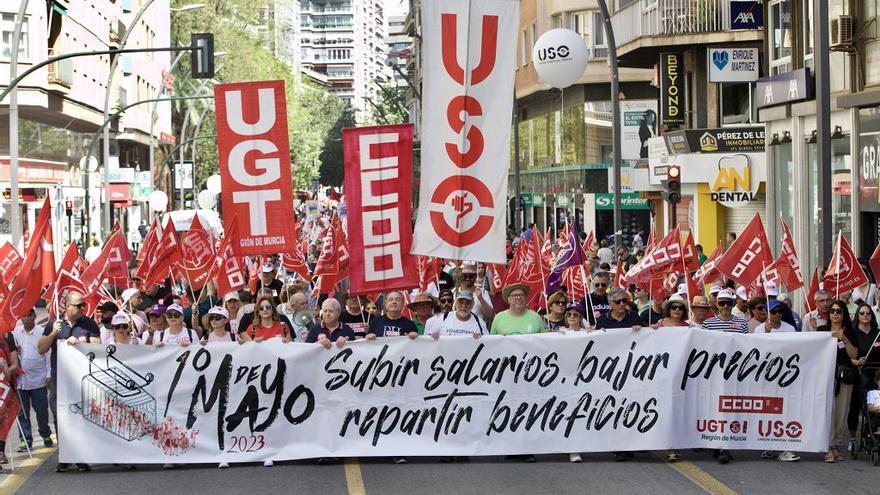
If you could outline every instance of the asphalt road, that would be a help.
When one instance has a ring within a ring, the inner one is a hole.
[[[57,455],[47,448],[36,451],[42,459],[10,476],[8,466],[0,484],[0,494],[100,494],[123,493],[130,495],[165,493],[240,493],[411,494],[415,493],[448,494],[491,493],[520,494],[551,493],[682,494],[767,494],[782,495],[880,493],[880,469],[861,459],[826,465],[819,454],[805,454],[799,463],[786,463],[761,459],[758,452],[735,452],[733,463],[718,465],[707,452],[685,452],[686,462],[669,464],[650,454],[642,454],[627,462],[613,463],[609,454],[587,454],[582,464],[570,464],[566,455],[539,456],[536,464],[526,464],[495,457],[477,458],[467,463],[445,463],[436,458],[411,459],[409,464],[396,465],[385,459],[365,459],[320,466],[312,462],[283,462],[269,468],[258,465],[234,465],[227,471],[204,465],[165,470],[158,466],[141,466],[132,471],[109,465],[95,466],[90,473],[71,472],[59,474],[54,472]]]

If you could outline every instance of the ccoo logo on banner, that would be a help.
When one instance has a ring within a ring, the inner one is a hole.
[[[293,250],[296,242],[289,225],[293,217],[293,202],[284,81],[257,81],[242,83],[220,84],[214,86],[219,169],[222,180],[222,205],[225,218],[238,217],[238,238],[241,255],[273,254]]]
[[[424,100],[420,197],[413,250],[414,254],[453,259],[470,259],[496,263],[505,263],[505,202],[497,199],[506,197],[509,162],[510,117],[512,109],[515,45],[506,41],[516,38],[519,2],[512,0],[451,0],[442,2],[427,2],[423,7],[424,71],[424,93],[432,96]]]
[[[416,287],[419,281],[415,258],[410,253],[412,234],[410,227],[411,213],[413,124],[395,125],[343,129],[346,203],[349,252],[362,254],[351,257],[350,274],[350,290],[353,295]]]

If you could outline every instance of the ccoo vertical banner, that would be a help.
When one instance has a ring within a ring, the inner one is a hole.
[[[661,126],[666,127],[679,127],[685,124],[685,92],[683,55],[676,53],[661,53],[660,70],[661,96]]]
[[[238,217],[238,236],[241,255],[273,254],[292,250],[296,243],[291,226],[293,215],[293,203],[286,101],[284,81],[257,81],[240,83],[220,84],[214,86],[219,169],[222,180],[222,205],[225,218]]]
[[[423,93],[431,97],[424,98],[420,194],[413,253],[441,258],[468,259],[497,263],[505,263],[505,222],[510,131],[512,109],[516,43],[509,42],[517,37],[519,2],[515,0],[450,0],[441,2],[426,2],[423,6],[424,80]]]
[[[418,272],[415,259],[410,253],[412,238],[411,226],[413,124],[405,124],[343,129],[343,137],[348,239],[350,252],[362,255],[351,257],[350,274],[350,293],[363,294],[394,289],[412,288],[418,286]]]

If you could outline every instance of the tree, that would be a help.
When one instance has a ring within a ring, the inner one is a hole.
[[[371,107],[371,119],[373,123],[384,125],[405,123],[409,121],[408,116],[408,111],[406,107],[406,93],[405,88],[398,87],[392,80],[381,84],[378,99],[374,99],[367,96],[366,100]]]
[[[344,174],[344,156],[342,144],[342,129],[349,127],[355,127],[357,124],[353,110],[350,108],[345,108],[334,124],[328,135],[320,154],[320,181],[322,185],[338,187],[342,185]]]

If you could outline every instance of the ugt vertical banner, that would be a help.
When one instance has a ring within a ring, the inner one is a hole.
[[[357,294],[418,287],[418,272],[415,259],[410,253],[412,240],[411,223],[413,124],[404,124],[343,129],[343,136],[346,200],[348,237],[350,252],[363,255],[351,257],[350,274],[350,293]]]
[[[665,127],[679,127],[685,124],[685,85],[684,81],[685,73],[683,56],[678,53],[661,53],[660,70],[661,92],[661,125]]]
[[[519,2],[515,0],[449,0],[424,3],[422,12],[424,53],[424,79],[423,93],[431,97],[424,99],[419,206],[412,253],[442,258],[478,260],[493,263],[505,263],[505,226],[510,129],[513,95],[515,54],[518,22]]]
[[[222,180],[222,205],[224,218],[238,217],[238,236],[241,256],[271,254],[293,250],[296,242],[290,227],[293,217],[293,203],[287,115],[284,81],[258,81],[241,83],[219,84],[214,86],[219,169]]]

